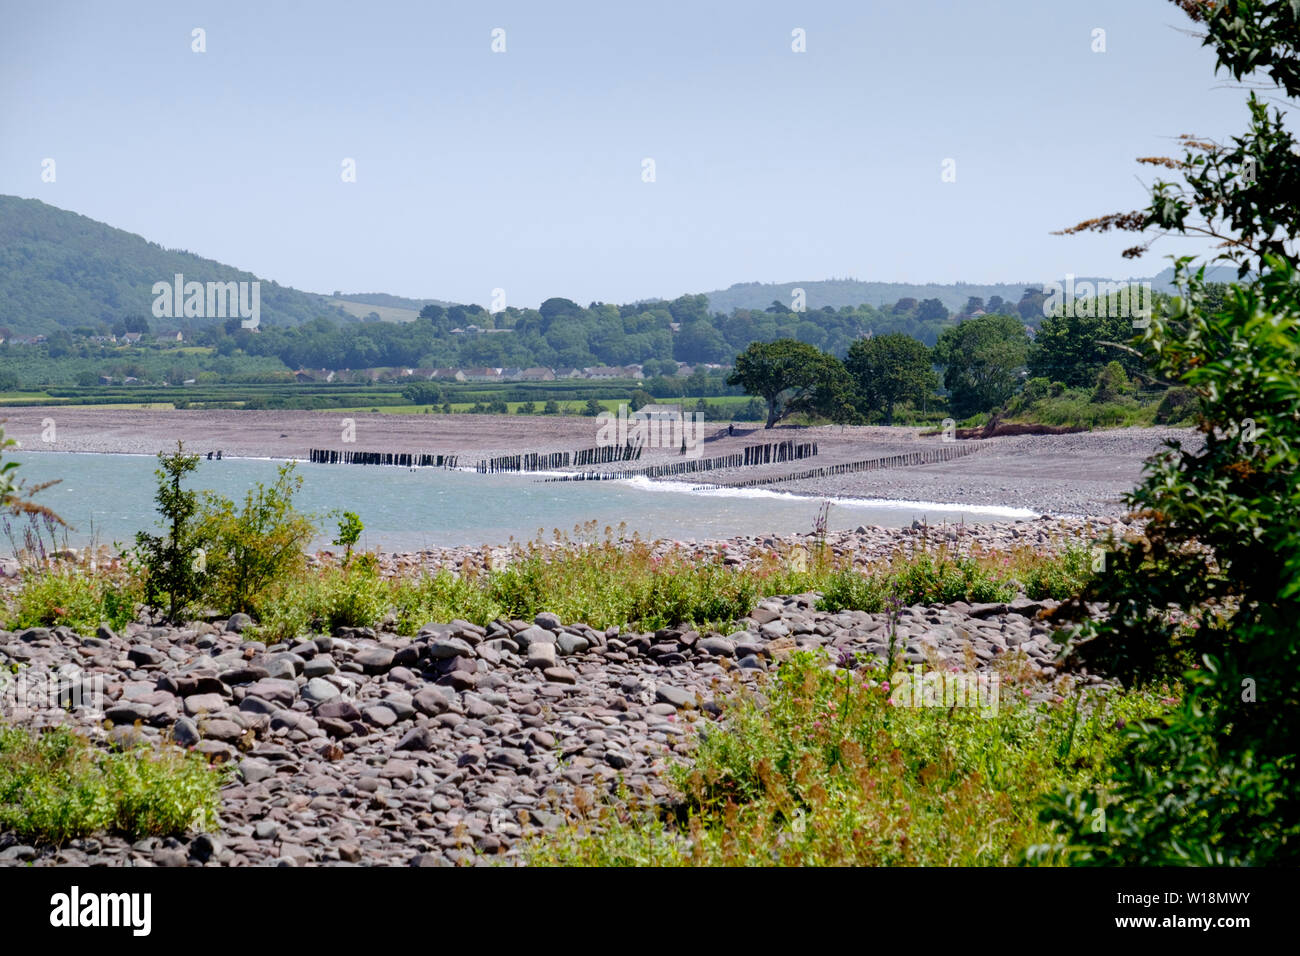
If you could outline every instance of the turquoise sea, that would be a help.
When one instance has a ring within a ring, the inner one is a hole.
[[[703,540],[746,534],[809,532],[822,500],[759,489],[713,491],[678,482],[621,481],[546,482],[536,475],[487,475],[433,468],[411,469],[388,466],[318,465],[299,463],[296,470],[305,479],[297,503],[302,510],[322,515],[339,508],[357,512],[365,525],[364,547],[412,551],[428,546],[500,544],[573,529],[593,519],[601,529],[622,524],[646,537]],[[21,463],[17,473],[28,485],[58,479],[59,483],[36,496],[74,527],[69,542],[78,547],[93,537],[103,544],[131,542],[138,530],[153,527],[156,458],[151,456],[20,452],[8,456]],[[828,525],[834,530],[866,525],[903,526],[922,518],[934,523],[1031,517],[1034,513],[1018,509],[833,499]],[[272,482],[280,462],[263,459],[201,460],[191,487],[212,489],[239,501],[254,482]],[[0,551],[11,552],[9,542],[0,535]],[[331,533],[335,523],[328,518],[320,527]],[[332,533],[317,542],[325,547]]]

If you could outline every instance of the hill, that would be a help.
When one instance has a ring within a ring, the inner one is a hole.
[[[960,311],[972,296],[988,301],[994,295],[1011,302],[1019,302],[1027,288],[1042,289],[1043,280],[1006,283],[909,284],[845,279],[829,279],[772,283],[737,283],[726,289],[706,293],[711,311],[729,314],[736,309],[766,309],[775,299],[789,306],[794,288],[803,288],[807,310],[869,304],[877,307],[894,303],[901,299],[938,299],[952,312]],[[1171,266],[1156,275],[1130,280],[1151,282],[1153,291],[1173,292],[1173,270]],[[1207,280],[1225,283],[1236,279],[1235,270],[1227,267],[1207,268]],[[1075,282],[1115,281],[1113,277],[1075,276]]]
[[[182,273],[187,281],[255,281],[259,276],[179,249],[167,249],[144,238],[36,200],[0,195],[0,323],[14,336],[27,336],[86,326],[111,325],[133,316],[143,316],[152,322],[153,284]],[[268,325],[297,325],[323,315],[338,321],[355,321],[346,311],[323,297],[261,279],[260,296],[261,321]],[[195,327],[213,324],[220,319],[186,319]]]
[[[256,275],[179,249],[167,249],[142,237],[36,200],[0,195],[0,324],[11,336],[22,337],[81,327],[111,326],[136,315],[151,319],[154,284],[182,273],[188,281],[255,281]],[[709,313],[730,315],[737,309],[765,311],[775,300],[789,307],[795,287],[804,289],[806,310],[802,322],[820,326],[825,336],[836,341],[852,329],[835,330],[819,309],[850,307],[888,308],[901,299],[937,299],[951,312],[959,312],[973,295],[987,302],[996,295],[1011,303],[1019,302],[1027,288],[1041,289],[1042,282],[920,284],[833,279],[778,283],[741,283],[696,297]],[[410,323],[425,306],[452,307],[446,300],[408,298],[381,293],[335,293],[332,297],[302,291],[261,278],[261,315],[264,326],[293,326],[322,316],[346,324],[378,318],[385,322]],[[480,343],[466,360],[479,366],[496,358],[497,348]],[[1156,291],[1171,290],[1172,268],[1147,279]],[[626,357],[606,359],[614,364],[647,358],[654,350],[632,351]],[[1213,281],[1228,281],[1236,277],[1233,269],[1208,270]],[[905,330],[932,344],[937,328]],[[185,319],[184,324],[200,329],[221,319]],[[591,356],[585,347],[573,350],[569,365]],[[867,315],[865,328],[879,326],[878,317]],[[536,359],[522,353],[514,358],[535,365]],[[750,331],[738,328],[732,338],[743,339]],[[644,308],[667,301],[655,300],[637,304]],[[775,328],[752,334],[769,338]],[[677,321],[697,315],[673,315]]]

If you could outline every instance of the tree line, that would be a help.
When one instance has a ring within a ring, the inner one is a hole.
[[[765,401],[767,428],[799,413],[838,422],[878,421],[893,425],[896,407],[906,404],[923,411],[943,407],[958,421],[1002,408],[1023,391],[1035,396],[1076,388],[1099,388],[1102,399],[1116,396],[1130,377],[1141,376],[1145,364],[1129,345],[1137,332],[1132,315],[1120,315],[1118,296],[1110,297],[1101,309],[1093,299],[1087,308],[1059,308],[1034,330],[1020,312],[986,312],[981,309],[942,330],[932,346],[903,332],[864,336],[851,342],[842,357],[793,338],[751,343],[736,359],[728,382]],[[1156,295],[1152,303],[1157,311],[1167,307],[1169,297]]]

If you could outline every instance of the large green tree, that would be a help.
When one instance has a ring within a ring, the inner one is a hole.
[[[899,333],[890,333],[856,340],[850,347],[845,362],[846,368],[855,381],[862,411],[883,414],[886,425],[893,425],[894,405],[905,402],[920,403],[936,390],[939,381],[933,370],[931,350],[912,337]]]
[[[1130,341],[1134,334],[1132,317],[1114,315],[1104,317],[1072,315],[1065,309],[1059,309],[1055,314],[1044,318],[1028,353],[1028,368],[1030,378],[1042,377],[1061,382],[1070,387],[1087,387],[1094,383],[1100,370],[1112,361],[1119,361],[1129,375],[1142,370],[1142,359],[1116,346]]]
[[[996,314],[972,318],[944,331],[939,337],[934,353],[935,363],[944,367],[944,384],[949,394],[950,407],[955,417],[964,418],[1005,404],[1018,390],[1030,343],[1024,324],[1019,317]]]
[[[728,376],[727,383],[744,389],[746,393],[762,398],[767,404],[766,428],[771,428],[794,413],[806,413],[843,422],[852,417],[852,382],[842,363],[835,357],[812,346],[792,339],[781,339],[770,343],[754,342],[736,358],[733,372]]]

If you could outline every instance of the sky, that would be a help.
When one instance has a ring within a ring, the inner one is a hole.
[[[1213,54],[1185,31],[1192,24],[1167,0],[967,0],[608,3],[287,2],[0,2],[0,192],[36,199],[313,293],[374,292],[493,305],[534,306],[550,296],[615,303],[713,290],[739,283],[847,278],[901,282],[1042,282],[1065,275],[1148,276],[1169,265],[1164,256],[1204,250],[1191,240],[1163,241],[1137,263],[1119,257],[1134,235],[1051,236],[1052,231],[1100,214],[1142,207],[1153,172],[1134,157],[1171,154],[1181,132],[1223,139],[1246,128],[1245,94],[1213,74]]]

